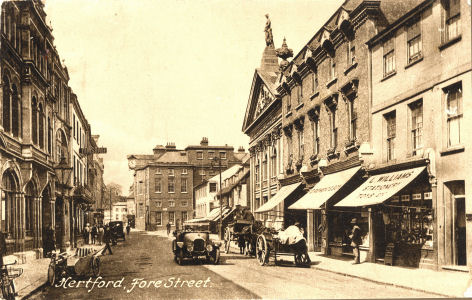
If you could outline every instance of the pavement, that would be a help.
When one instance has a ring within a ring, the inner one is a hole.
[[[13,268],[19,268],[23,269],[22,275],[14,279],[15,288],[19,299],[26,298],[47,283],[47,274],[50,258],[44,258],[36,259],[36,255],[34,251],[26,251],[26,263],[13,265]],[[3,258],[5,263],[12,263],[19,260],[13,255],[9,255]],[[104,247],[97,245],[85,245],[79,248],[92,248],[94,251]],[[73,255],[76,253],[76,249],[66,251],[69,255]],[[83,251],[84,255],[85,251]]]
[[[353,266],[352,260],[345,260],[328,256],[325,256],[318,252],[309,252],[312,263],[311,268],[361,279],[375,283],[393,286],[421,292],[425,292],[443,297],[472,297],[472,281],[470,273],[464,272],[443,270],[438,272],[434,270],[383,265],[383,264],[364,262]],[[167,238],[166,231],[156,231],[154,232],[148,232],[148,234],[159,235]],[[239,248],[232,244],[232,251],[239,253]],[[217,235],[212,235],[212,239],[218,239]],[[173,239],[172,234],[167,237]],[[471,288],[467,291],[470,286]]]

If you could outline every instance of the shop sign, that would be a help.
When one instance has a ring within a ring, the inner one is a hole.
[[[421,193],[414,193],[416,194],[412,194],[412,200],[421,200]]]
[[[401,198],[402,203],[404,200],[405,202],[410,201],[410,195],[402,195]]]
[[[432,200],[432,192],[425,192],[424,195],[424,199],[427,200]]]

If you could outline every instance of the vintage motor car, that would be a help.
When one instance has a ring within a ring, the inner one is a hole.
[[[187,230],[173,232],[175,237],[172,243],[172,250],[174,254],[174,260],[181,266],[186,259],[191,259],[195,261],[200,260],[204,260],[209,263],[218,264],[220,259],[220,250],[221,242],[213,241],[210,238],[210,233],[206,231]]]
[[[119,239],[118,238],[125,240],[125,236],[124,229],[123,221],[111,221],[107,224],[109,224],[111,232],[115,239]]]

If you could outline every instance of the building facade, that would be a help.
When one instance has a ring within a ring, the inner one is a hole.
[[[368,44],[371,54],[372,64],[372,126],[378,130],[372,141],[375,150],[371,163],[374,172],[380,168],[383,173],[400,170],[408,171],[415,167],[423,167],[414,184],[409,185],[380,206],[372,208],[379,217],[372,238],[376,241],[384,241],[394,244],[401,251],[400,242],[405,241],[405,235],[410,237],[407,243],[411,249],[410,254],[398,258],[398,264],[435,268],[446,265],[471,266],[472,254],[471,182],[467,179],[471,171],[467,159],[471,140],[466,133],[472,107],[466,100],[471,97],[471,10],[466,1],[445,0],[441,1],[418,1],[417,6],[370,40]],[[374,251],[378,259],[385,258],[385,243],[376,242]],[[412,225],[406,229],[406,234],[396,235],[399,230],[396,226],[408,223]],[[388,216],[388,222],[380,222],[383,216]]]
[[[128,155],[129,168],[134,170],[134,183],[133,189],[136,206],[136,229],[159,230],[165,229],[168,222],[174,228],[182,225],[184,221],[192,219],[195,213],[194,182],[201,183],[206,178],[210,178],[210,174],[217,174],[220,168],[220,164],[214,160],[215,156],[219,158],[222,170],[241,162],[241,158],[245,155],[244,149],[234,152],[234,148],[230,146],[214,146],[208,145],[208,138],[203,138],[199,146],[189,146],[182,150],[177,149],[174,143],[169,143],[165,146],[157,145],[153,150],[153,155]]]
[[[7,254],[15,253],[21,258],[24,251],[36,249],[40,252],[43,245],[43,235],[46,228],[52,226],[55,230],[57,244],[62,247],[73,246],[72,229],[74,221],[71,217],[73,199],[71,195],[72,180],[60,180],[56,175],[55,169],[64,157],[65,166],[72,167],[72,137],[70,117],[70,106],[73,93],[68,85],[69,77],[67,69],[62,63],[53,42],[52,29],[46,22],[46,15],[41,1],[4,1],[2,5],[1,22],[0,66],[2,79],[1,95],[0,156],[2,183],[2,215],[1,230],[7,233]]]

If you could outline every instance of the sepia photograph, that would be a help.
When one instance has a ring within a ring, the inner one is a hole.
[[[472,0],[0,0],[0,299],[333,299],[472,298],[472,179],[472,134]]]

